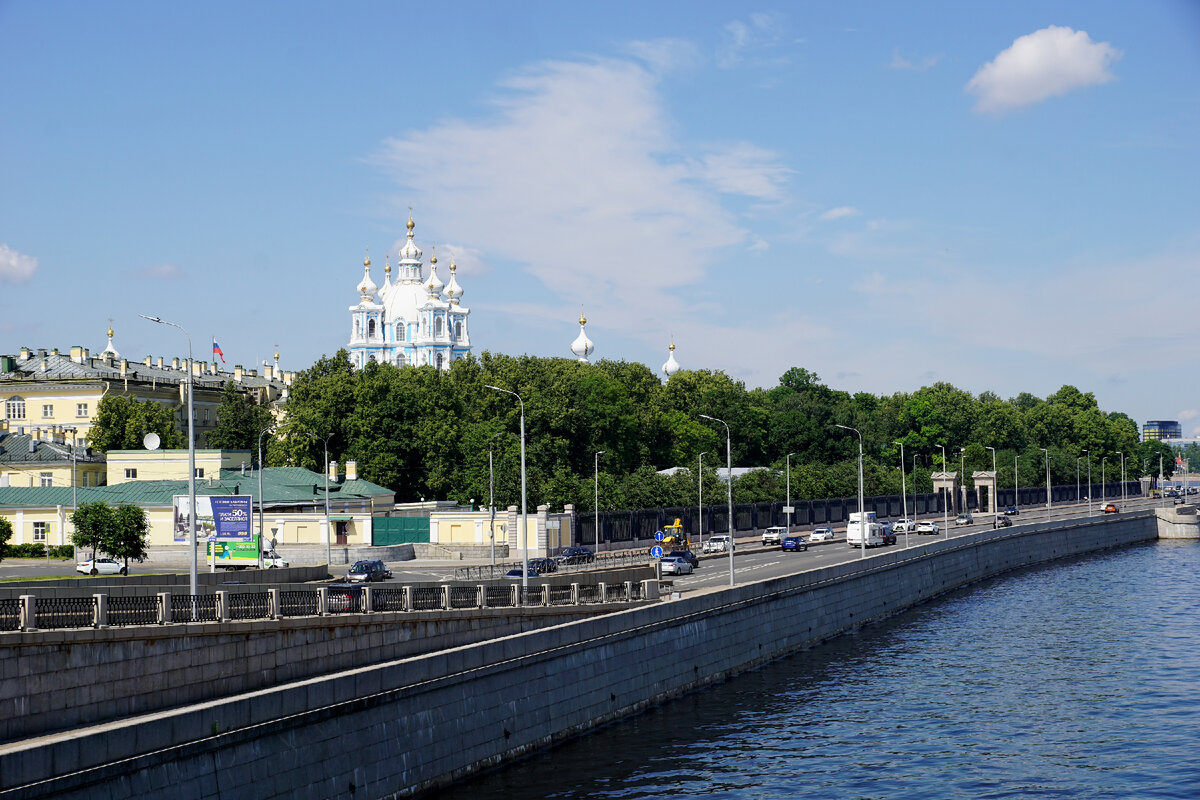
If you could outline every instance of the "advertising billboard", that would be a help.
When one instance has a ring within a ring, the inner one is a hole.
[[[198,540],[234,541],[247,542],[253,541],[254,535],[252,524],[252,497],[247,495],[196,496],[196,527]],[[179,542],[188,542],[191,509],[188,495],[173,497],[173,523],[174,541]]]

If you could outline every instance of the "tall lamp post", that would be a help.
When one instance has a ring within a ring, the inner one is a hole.
[[[696,526],[698,546],[702,545],[703,511],[703,493],[702,484],[703,480],[702,465],[702,460],[707,451],[703,451],[698,455],[698,521]]]
[[[524,409],[522,398],[516,392],[491,385],[484,385],[489,389],[514,396],[518,401],[520,409],[519,425],[520,433],[521,506],[522,526],[521,532],[523,565],[522,572],[523,603],[528,589],[528,574],[529,570],[528,547],[526,473],[525,438]]]
[[[152,316],[138,314],[143,318],[153,322],[177,328],[183,332],[188,342],[187,377],[188,443],[188,456],[189,474],[188,485],[189,507],[189,548],[191,552],[189,568],[190,592],[193,597],[198,594],[197,561],[195,471],[195,451],[192,348],[190,333],[180,325]]]
[[[1102,458],[1102,480],[1101,484],[1102,500],[1102,510],[1107,497],[1106,472],[1106,463],[1107,455]]]
[[[964,514],[968,511],[967,505],[967,490],[965,478],[965,448],[960,448],[960,473],[961,471],[963,485],[962,490],[963,503],[962,508]]]
[[[904,446],[903,442],[898,441],[893,443],[900,446],[900,464],[902,480],[902,513],[903,517],[906,521],[905,530],[905,547],[908,548],[908,538],[909,528],[912,527],[912,522],[908,515],[907,509],[906,480],[904,450]]]
[[[1124,510],[1125,504],[1125,489],[1124,485],[1125,479],[1125,457],[1123,451],[1117,451],[1117,453],[1121,458],[1120,467],[1121,465],[1122,501],[1121,509]]]
[[[949,533],[948,516],[948,502],[949,494],[943,485],[944,509],[944,529],[943,534],[948,537]],[[939,445],[942,452],[943,459],[942,463],[943,469],[943,477],[948,473],[948,464],[944,445]]]
[[[1083,451],[1086,455],[1088,480],[1089,488],[1087,498],[1088,496],[1088,516],[1092,516],[1092,498],[1093,492],[1091,466],[1090,465],[1090,450],[1085,450]]]
[[[1046,506],[1048,511],[1052,509],[1050,473],[1050,468],[1047,448],[1038,448],[1041,449],[1045,456],[1046,476],[1046,489],[1047,493]]]
[[[490,520],[489,525],[491,549],[491,565],[494,569],[496,563],[495,554],[495,515],[494,492],[494,479],[493,460],[495,439],[501,434],[498,432],[492,436],[489,442],[489,508]]]
[[[331,527],[329,500],[329,466],[328,443],[333,434],[332,432],[323,439],[325,462],[324,470],[325,476],[325,495],[324,500],[326,556],[327,566],[331,566],[331,541],[333,534]],[[308,432],[302,432],[306,435],[318,441],[322,441],[320,437],[315,434]]]
[[[865,558],[865,549],[869,528],[865,519],[863,473],[863,448],[861,432],[852,427],[836,424],[836,427],[852,431],[858,435],[859,443],[858,470],[858,478],[859,534],[861,546],[861,553],[860,558]]]
[[[994,518],[993,523],[995,529],[997,527],[996,520],[999,516],[999,512],[996,494],[997,483],[996,450],[994,446],[985,446],[987,450],[991,451],[993,466],[992,486],[991,493],[989,500],[989,506]]]
[[[1019,477],[1018,468],[1019,454],[1014,454],[1014,506],[1019,510]]]
[[[787,520],[787,531],[790,536],[791,529],[792,517],[792,508],[790,498],[790,458],[797,453],[787,453],[785,460],[786,482],[786,497],[785,501]]]
[[[595,470],[594,474],[595,476],[594,489],[595,493],[594,500],[595,504],[594,506],[595,550],[598,555],[599,551],[599,540],[600,530],[599,511],[598,488],[598,457],[607,451],[595,451],[594,466]]]
[[[264,528],[263,491],[262,473],[264,468],[262,447],[263,436],[272,431],[281,429],[292,423],[285,423],[281,425],[268,425],[260,434],[258,438],[258,527],[258,551],[259,568],[262,568],[262,548]]]
[[[734,524],[732,496],[731,436],[729,426],[723,420],[700,413],[699,417],[720,423],[725,427],[727,434],[727,487],[729,540],[729,585],[734,587],[734,568],[733,553],[735,544],[734,539]]]

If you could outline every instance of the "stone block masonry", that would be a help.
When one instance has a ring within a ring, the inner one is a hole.
[[[1157,522],[1152,512],[1014,527],[884,551],[866,559],[547,628],[277,686],[229,698],[0,747],[0,797],[227,797],[376,798],[409,795],[427,790],[775,659],[962,586],[1016,568],[1157,538]]]

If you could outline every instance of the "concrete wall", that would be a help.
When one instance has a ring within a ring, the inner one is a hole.
[[[253,797],[374,798],[429,789],[568,737],[834,636],[966,584],[1021,566],[1157,538],[1156,518],[1149,512],[1026,526],[932,542],[794,576],[701,593],[686,598],[277,687],[216,702],[0,748],[0,789],[46,781],[13,794],[19,797],[203,797],[238,791]]]

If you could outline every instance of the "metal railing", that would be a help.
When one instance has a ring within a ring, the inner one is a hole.
[[[37,602],[34,615],[34,627],[43,629],[50,628],[67,628],[90,627],[95,624],[97,603],[96,596],[83,598],[46,598]]]
[[[571,574],[633,566],[640,566],[653,563],[648,548],[633,548],[598,553],[592,562],[558,562],[552,557],[544,560],[555,561],[555,568],[546,574],[567,573]],[[510,561],[501,564],[468,566],[455,568],[454,580],[487,580],[504,578],[509,571],[521,569],[522,561]]]
[[[162,617],[162,596],[157,594],[149,596],[109,596],[106,601],[107,611],[107,624],[113,626],[125,626],[158,624]]]
[[[18,599],[2,599],[0,602],[0,631],[13,631],[20,630],[21,624],[21,609],[22,601]]]

